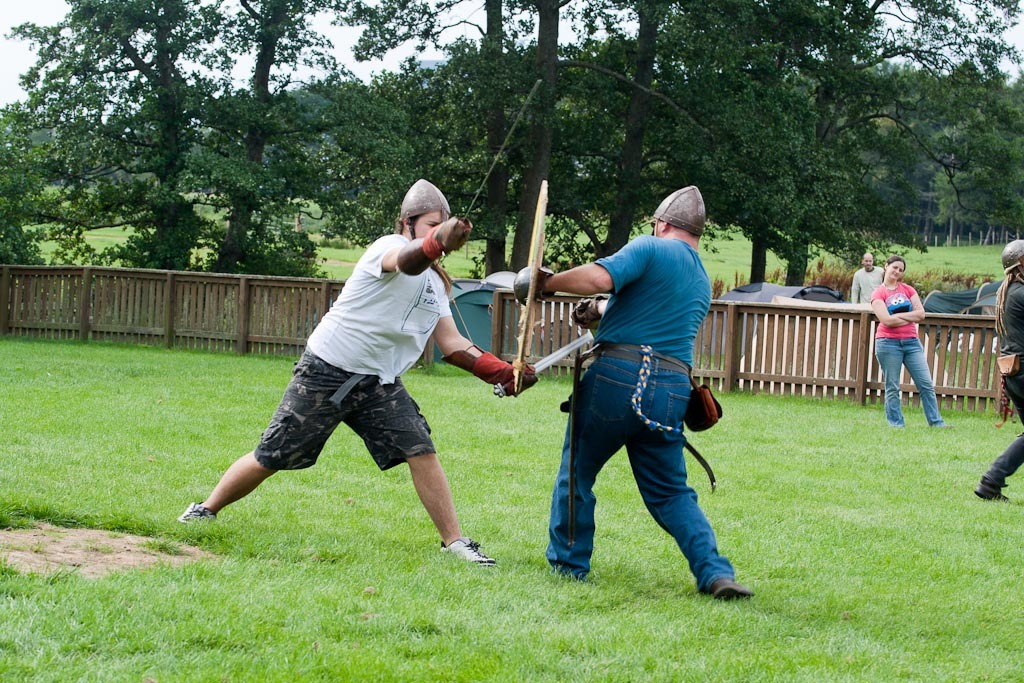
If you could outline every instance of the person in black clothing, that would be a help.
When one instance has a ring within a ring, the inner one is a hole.
[[[996,312],[996,328],[1000,345],[1000,353],[1004,356],[1015,354],[1019,357],[1024,355],[1024,241],[1019,239],[1009,243],[1002,252],[1002,263],[1006,277],[997,293]],[[1017,471],[1024,462],[1024,433],[1017,436],[1000,456],[996,458],[975,489],[975,494],[983,499],[1004,501],[1008,498],[1001,491],[1006,485],[1006,479]],[[1024,367],[1018,363],[1016,371],[1003,375],[1003,388],[1005,395],[1012,403],[1019,416],[1024,414]]]

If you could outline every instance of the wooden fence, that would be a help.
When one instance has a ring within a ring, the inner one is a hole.
[[[172,347],[298,356],[311,332],[341,290],[341,281],[110,268],[2,266],[0,273],[0,335],[124,342]],[[866,310],[715,301],[697,337],[693,372],[719,391],[743,391],[851,400],[865,404],[881,401],[884,390],[881,374],[873,355],[875,318]],[[993,409],[999,389],[995,358],[997,350],[993,316],[929,315],[919,328],[942,408],[977,411]],[[575,298],[555,297],[544,304],[530,357],[536,360],[580,335],[568,316]],[[492,352],[507,359],[513,357],[519,311],[509,290],[496,290],[492,307]],[[903,386],[907,401],[918,402],[912,382],[904,375]],[[429,363],[434,354],[429,348],[424,358]],[[555,370],[564,372],[569,358]]]
[[[715,301],[697,336],[694,358],[694,374],[718,391],[735,391],[841,399],[873,404],[884,400],[884,380],[874,356],[875,317],[869,311],[854,307],[821,306],[805,303],[799,307],[775,304]],[[918,327],[941,408],[978,411],[994,410],[999,394],[999,381],[995,361],[998,350],[993,316],[931,315]],[[538,359],[574,339],[579,333],[568,317],[574,299],[558,297],[545,303],[530,356]],[[517,312],[511,292],[499,290],[495,294],[492,349],[507,359],[514,353]],[[905,371],[901,381],[905,402],[920,404],[913,384]]]
[[[342,288],[343,282],[318,279],[225,275],[170,271],[82,267],[32,267],[4,266],[0,275],[0,335],[124,342],[185,348],[288,355],[300,354],[305,341]]]

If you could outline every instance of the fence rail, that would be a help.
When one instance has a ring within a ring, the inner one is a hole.
[[[281,355],[299,355],[310,333],[341,290],[342,281],[111,268],[2,266],[0,273],[0,335],[123,342],[171,347]],[[715,301],[699,331],[695,346],[694,373],[719,391],[740,391],[851,400],[867,404],[881,401],[885,390],[873,349],[876,320],[867,310]],[[929,315],[918,328],[943,409],[992,410],[1000,388],[994,356],[998,354],[993,316]],[[544,303],[529,356],[535,360],[575,339],[580,333],[569,317],[574,298],[558,296]],[[491,351],[509,360],[514,354],[519,311],[509,290],[496,290],[493,301]],[[906,375],[902,383],[907,402],[919,402],[912,383]],[[565,372],[572,359],[565,360],[554,371]],[[427,363],[434,357],[428,348]]]

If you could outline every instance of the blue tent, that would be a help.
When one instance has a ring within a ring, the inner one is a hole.
[[[457,279],[453,281],[450,299],[453,319],[459,332],[485,351],[491,351],[492,319],[492,307],[494,292],[500,285],[485,280]],[[441,360],[441,352],[435,349],[435,360]]]

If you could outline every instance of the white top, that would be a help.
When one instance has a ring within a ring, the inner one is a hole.
[[[416,363],[440,318],[452,315],[449,300],[441,277],[430,268],[418,276],[381,270],[385,253],[410,241],[397,233],[377,239],[361,257],[334,304],[317,326],[307,341],[307,349],[332,365],[354,373],[378,375],[382,384],[390,384]]]
[[[876,288],[882,284],[884,269],[876,265],[871,272],[867,272],[864,268],[857,270],[853,276],[850,301],[853,303],[866,303],[870,304],[872,294]]]

